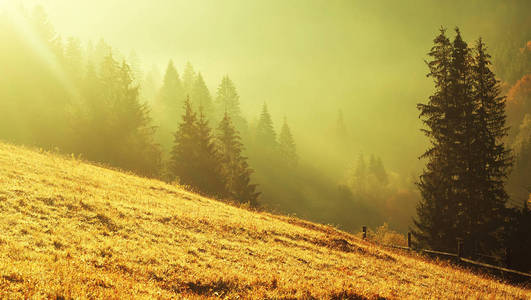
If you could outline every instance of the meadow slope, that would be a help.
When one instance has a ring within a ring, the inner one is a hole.
[[[205,298],[216,297],[239,298],[322,298],[326,299],[405,298],[531,298],[531,290],[509,285],[447,265],[388,251],[359,240],[353,236],[330,227],[311,223],[294,218],[250,211],[198,196],[162,182],[103,168],[65,157],[0,143],[0,298],[113,298],[118,299],[141,298]]]

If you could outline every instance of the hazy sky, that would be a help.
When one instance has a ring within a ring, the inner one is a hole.
[[[479,0],[465,1],[362,1],[350,0],[340,1],[280,0],[268,1],[228,0],[219,1],[131,0],[23,0],[24,5],[42,4],[59,33],[64,37],[73,35],[84,41],[104,38],[110,45],[127,55],[133,48],[145,65],[158,64],[163,71],[169,58],[174,59],[181,74],[185,62],[190,61],[203,75],[213,94],[223,74],[229,74],[236,84],[241,96],[242,107],[249,116],[257,115],[263,102],[267,101],[279,129],[282,117],[287,116],[299,141],[310,143],[315,136],[310,133],[320,127],[327,128],[334,125],[338,109],[342,109],[361,151],[379,154],[394,167],[403,169],[417,163],[416,157],[423,152],[424,137],[419,132],[420,124],[415,104],[425,100],[431,90],[431,81],[425,77],[427,69],[423,61],[440,26],[452,27],[461,26],[465,39],[473,41],[480,35],[488,35],[490,21],[484,17],[493,13],[491,7]]]

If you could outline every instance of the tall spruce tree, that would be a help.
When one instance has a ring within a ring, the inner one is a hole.
[[[360,153],[358,157],[357,163],[354,172],[354,176],[352,184],[353,188],[359,193],[365,193],[367,188],[367,168],[366,164],[365,159],[362,153]]]
[[[172,137],[176,129],[175,119],[182,115],[184,104],[184,96],[182,84],[177,71],[172,60],[169,60],[164,77],[163,82],[153,106],[155,119],[157,120],[158,129],[156,133],[156,138],[162,147],[164,156],[168,154],[171,150],[173,143],[173,139]]]
[[[113,166],[132,171],[145,176],[158,176],[160,169],[160,149],[153,139],[155,128],[151,124],[150,112],[146,104],[140,102],[138,94],[138,87],[133,84],[130,68],[125,61],[120,63],[115,60],[111,54],[103,59],[99,75],[95,72],[93,65],[89,64],[87,75],[84,80],[82,91],[84,101],[80,110],[74,117],[75,121],[73,127],[76,134],[75,143],[75,152],[81,153],[90,160],[106,163]]]
[[[240,108],[239,96],[235,86],[231,79],[227,75],[222,78],[222,80],[218,88],[215,103],[215,120],[221,121],[226,113],[228,114],[236,128],[239,132],[244,134],[247,130],[247,122],[243,117]]]
[[[201,74],[202,73],[198,73],[195,80],[191,93],[191,99],[195,107],[201,107],[203,112],[207,119],[212,119],[213,109],[212,102],[212,98],[210,93]]]
[[[264,103],[262,109],[261,115],[257,125],[256,132],[256,140],[257,144],[265,150],[269,150],[276,149],[277,147],[276,133],[275,132],[271,116],[268,111],[267,105],[268,104]]]
[[[431,59],[427,64],[430,71],[427,76],[433,78],[435,89],[434,93],[429,97],[427,104],[418,104],[417,107],[420,111],[420,117],[426,127],[422,130],[431,142],[431,147],[420,157],[428,160],[426,166],[417,183],[422,197],[417,207],[417,218],[414,222],[415,227],[413,234],[419,243],[438,249],[449,249],[455,242],[456,233],[455,226],[456,207],[454,199],[452,181],[453,177],[452,170],[455,160],[452,156],[452,136],[455,129],[451,121],[453,104],[451,97],[449,81],[451,65],[452,45],[446,34],[446,29],[441,29],[439,34],[434,40],[434,45],[428,54]]]
[[[181,115],[183,105],[185,99],[183,91],[183,87],[178,73],[176,69],[172,60],[171,59],[168,63],[164,77],[162,86],[160,89],[155,105],[157,108],[157,113],[160,113],[162,118],[167,119],[173,120],[175,117],[175,115]]]
[[[505,205],[508,199],[508,195],[504,188],[509,168],[512,164],[512,157],[509,150],[505,146],[503,140],[509,130],[506,126],[505,105],[505,97],[501,96],[499,80],[497,81],[491,67],[490,55],[486,51],[485,43],[480,39],[476,42],[473,70],[474,98],[476,102],[475,119],[475,137],[472,144],[472,151],[474,164],[471,169],[473,178],[472,185],[475,185],[475,189],[471,190],[473,199],[468,206],[468,211],[470,218],[470,229],[468,238],[484,252],[494,246],[499,236],[496,231],[502,227],[505,214]]]
[[[428,64],[431,72],[427,75],[434,79],[435,91],[426,104],[419,104],[420,116],[427,128],[423,129],[433,145],[420,157],[428,159],[427,165],[417,184],[421,192],[422,199],[417,208],[418,219],[414,221],[416,228],[414,234],[418,241],[437,249],[455,250],[456,238],[464,238],[469,245],[468,249],[478,246],[482,250],[492,249],[497,239],[495,233],[501,227],[507,195],[504,189],[504,184],[511,159],[502,141],[507,131],[505,127],[504,98],[500,96],[498,85],[489,67],[488,55],[484,54],[484,45],[479,41],[475,58],[457,28],[454,42],[450,43],[442,28],[440,35],[434,40],[435,44],[429,54],[432,59]]]
[[[226,184],[226,189],[228,193],[228,197],[242,203],[248,203],[252,206],[257,206],[260,193],[256,191],[257,184],[251,184],[251,175],[253,171],[249,166],[246,158],[242,156],[243,146],[240,140],[239,134],[234,126],[228,113],[225,114],[218,127],[218,131],[217,138],[219,145],[223,173]]]
[[[376,157],[373,155],[371,155],[369,163],[369,171],[375,176],[379,183],[386,185],[388,184],[388,176],[384,166],[381,158],[380,157]]]
[[[202,107],[199,108],[199,118],[197,123],[196,152],[197,157],[195,172],[201,175],[197,177],[197,182],[193,182],[192,185],[201,193],[207,195],[221,198],[225,197],[227,193],[221,161],[221,157],[216,147],[208,121],[203,111]]]
[[[77,38],[70,37],[67,41],[64,53],[65,68],[69,75],[72,79],[74,84],[80,86],[84,71],[83,55],[80,42]]]
[[[138,86],[144,86],[144,73],[141,66],[141,62],[140,59],[136,53],[136,51],[132,50],[129,55],[128,57],[128,61],[130,65],[131,70],[134,84]]]
[[[286,118],[285,118],[279,137],[279,147],[281,158],[290,166],[296,166],[298,162],[298,157],[296,149],[296,145],[287,122]]]
[[[169,167],[169,173],[182,184],[195,188],[195,183],[199,181],[197,173],[197,163],[198,159],[197,150],[197,134],[198,130],[197,119],[197,115],[193,110],[189,99],[187,99],[184,104],[184,113],[178,129],[174,136],[175,140],[174,146],[171,155],[171,163]]]
[[[187,62],[185,66],[184,71],[182,77],[182,84],[185,97],[191,96],[195,80],[196,80],[196,74],[192,65],[190,62]]]

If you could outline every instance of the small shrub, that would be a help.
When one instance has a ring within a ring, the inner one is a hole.
[[[385,223],[374,230],[368,229],[367,234],[367,239],[373,242],[380,244],[386,245],[403,246],[407,246],[407,239],[405,235],[399,233],[389,229],[388,225],[389,224]],[[362,237],[362,233],[359,233],[358,236]]]

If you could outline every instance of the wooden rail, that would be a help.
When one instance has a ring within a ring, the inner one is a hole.
[[[458,253],[451,253],[433,250],[423,249],[416,249],[411,246],[411,233],[408,233],[408,247],[402,246],[378,244],[385,247],[386,247],[409,251],[413,251],[434,256],[448,258],[461,264],[464,264],[492,272],[502,274],[504,278],[513,280],[514,281],[531,283],[531,274],[503,267],[493,265],[485,263],[462,257],[462,251],[463,247],[462,240],[458,240]],[[366,228],[364,225],[364,229],[363,239],[366,240]],[[483,255],[487,257],[499,259],[499,258],[491,256]]]

